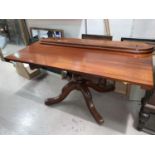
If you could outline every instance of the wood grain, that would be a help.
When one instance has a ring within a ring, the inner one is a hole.
[[[6,57],[5,60],[8,61],[14,61],[21,62],[38,65],[43,66],[65,70],[79,73],[92,75],[121,81],[125,81],[131,83],[140,85],[144,88],[149,89],[153,87],[153,83],[152,54],[144,54],[143,56],[135,54],[124,54],[117,52],[113,52],[105,50],[90,49],[84,48],[69,47],[49,45],[40,44],[40,42],[37,42],[14,54]]]
[[[47,39],[43,39],[39,42],[42,44],[47,45],[67,46],[68,47],[87,48],[96,49],[107,50],[125,53],[143,54],[152,53],[154,48],[153,47],[153,46],[143,43],[127,42],[113,41],[103,40],[99,40],[93,39],[95,40],[89,39],[84,39],[66,38],[62,38],[58,39],[52,38],[48,38]]]

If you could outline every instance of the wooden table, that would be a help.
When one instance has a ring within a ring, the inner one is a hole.
[[[149,45],[142,43],[123,42],[109,41],[102,41],[75,39],[71,39],[45,39],[30,45],[16,53],[5,58],[6,61],[11,61],[27,63],[34,67],[34,66],[55,68],[67,72],[67,79],[69,79],[69,83],[63,88],[61,93],[58,97],[54,98],[50,98],[45,101],[45,105],[50,105],[61,102],[71,91],[75,89],[81,91],[85,99],[88,108],[97,122],[100,124],[103,123],[103,118],[97,111],[93,103],[91,93],[89,87],[94,88],[96,91],[105,92],[115,89],[110,86],[109,87],[102,82],[96,83],[92,82],[89,77],[98,78],[102,79],[103,78],[127,82],[132,84],[136,84],[141,86],[145,89],[151,89],[153,86],[153,75],[152,54],[153,48]]]

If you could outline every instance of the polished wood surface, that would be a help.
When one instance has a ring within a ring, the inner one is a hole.
[[[89,39],[96,40],[100,40],[104,41],[107,40],[112,41],[112,36],[104,35],[89,34],[82,34],[82,39],[87,39],[91,40]],[[99,81],[104,81],[104,83],[107,83],[109,81],[107,79],[102,77],[103,78],[99,77],[98,79],[98,77],[94,80],[98,81],[99,84],[101,82]],[[115,81],[111,82],[114,84],[110,85],[110,86],[114,91],[115,87]],[[106,86],[109,88],[109,87],[108,83]],[[93,78],[91,77],[90,77],[91,79]]]
[[[153,82],[152,59],[152,54],[147,54],[139,55],[131,53],[114,52],[109,50],[104,50],[85,48],[81,48],[61,46],[50,45],[40,44],[40,42],[37,42],[14,54],[6,57],[5,60],[8,61],[14,61],[21,62],[54,68],[57,68],[61,70],[65,70],[77,73],[81,73],[86,74],[117,80],[124,81],[140,85],[148,89],[153,87]],[[145,44],[137,44],[140,50],[142,46],[149,48],[151,47]],[[132,43],[130,48],[134,47]],[[127,42],[128,46],[131,44]]]
[[[53,38],[46,38],[48,39],[43,39],[39,42],[42,44],[47,45],[64,46],[70,47],[85,48],[98,49],[105,50],[109,50],[115,52],[129,53],[140,54],[152,53],[153,51],[153,46],[147,45],[149,44],[142,43],[128,42],[112,41],[91,39],[84,39],[66,38],[57,39]]]

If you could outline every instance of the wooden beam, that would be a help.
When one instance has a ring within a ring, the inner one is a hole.
[[[0,58],[3,62],[4,60],[4,58],[1,47],[0,50]]]
[[[105,34],[110,36],[111,35],[110,28],[109,20],[108,19],[104,19],[104,24],[105,28],[104,31],[105,29]]]

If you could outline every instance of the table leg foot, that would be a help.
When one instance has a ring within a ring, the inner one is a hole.
[[[149,119],[150,118],[150,114],[144,112],[140,112],[138,125],[137,129],[140,131],[144,129],[142,128],[144,128],[146,123]]]
[[[45,102],[46,105],[52,105],[60,102],[64,100],[69,94],[72,90],[76,88],[76,82],[69,82],[68,84],[64,86],[60,95],[56,97],[52,98],[48,98]]]
[[[98,112],[96,109],[94,103],[93,105],[92,97],[91,93],[88,87],[84,85],[80,87],[80,89],[85,99],[85,101],[89,110],[94,118],[98,124],[103,124],[104,122],[103,118],[102,117]]]

